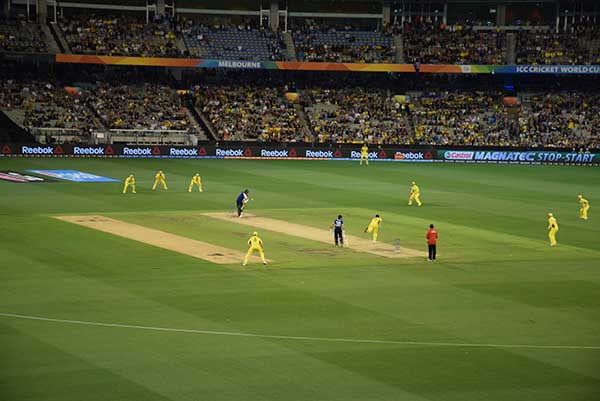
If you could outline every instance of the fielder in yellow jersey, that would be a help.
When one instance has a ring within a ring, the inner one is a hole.
[[[124,183],[124,187],[122,193],[124,194],[126,193],[128,188],[131,187],[132,193],[136,194],[135,179],[134,177],[131,173],[126,179]]]
[[[159,170],[157,174],[155,176],[155,180],[153,185],[152,190],[155,190],[158,184],[161,184],[165,191],[166,189],[167,191],[166,177],[162,170]]]
[[[268,264],[267,263],[264,256],[263,243],[257,232],[253,232],[253,234],[248,241],[249,248],[245,257],[242,265],[246,267],[248,260],[254,251],[258,252],[261,258],[264,265]]]
[[[193,177],[190,183],[188,188],[188,192],[192,192],[193,186],[195,185],[199,186],[198,187],[199,192],[203,192],[202,183],[200,175],[197,172]]]
[[[578,195],[578,202],[579,202],[581,206],[580,210],[579,215],[581,219],[586,220],[588,219],[588,210],[590,206],[588,201],[581,195]]]
[[[369,164],[368,161],[368,148],[366,143],[362,146],[361,150],[360,163],[361,166],[363,164],[363,160],[365,160],[367,166]]]
[[[367,233],[372,233],[373,242],[376,242],[378,237],[378,232],[380,225],[381,227],[382,219],[377,213],[373,219],[372,219],[367,228],[365,228],[364,232]]]
[[[419,206],[423,205],[420,199],[420,190],[418,186],[417,187],[416,182],[412,181],[414,182],[411,182],[411,189],[409,198],[408,203],[409,206],[412,206],[414,200],[416,202],[418,206]]]
[[[552,213],[548,213],[548,236],[550,241],[550,245],[552,246],[556,246],[557,244],[556,238],[556,234],[559,228],[557,222],[556,218],[554,217]]]

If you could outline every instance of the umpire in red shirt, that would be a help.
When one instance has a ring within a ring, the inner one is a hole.
[[[437,232],[434,228],[434,224],[430,224],[429,229],[426,234],[426,236],[428,247],[428,261],[432,261],[436,260],[436,246],[438,237],[438,233]]]

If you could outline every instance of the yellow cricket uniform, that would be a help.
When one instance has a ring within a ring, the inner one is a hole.
[[[581,219],[586,220],[588,219],[588,210],[590,206],[588,201],[584,198],[581,196],[579,196],[579,202],[581,206],[580,210],[579,215]]]
[[[267,264],[264,256],[263,243],[261,239],[255,232],[248,241],[249,248],[243,262],[243,266],[247,266],[246,265],[249,259],[253,252],[258,252],[262,260],[263,264]]]
[[[367,166],[368,164],[368,148],[366,144],[364,145],[363,145],[361,149],[360,164],[361,166],[363,163],[363,159],[366,163]]]
[[[556,234],[559,228],[557,222],[556,218],[551,214],[548,217],[548,236],[550,241],[550,245],[553,246],[557,245],[556,236]]]
[[[166,178],[165,174],[161,171],[159,171],[155,176],[155,180],[153,185],[152,190],[155,190],[158,184],[161,184],[164,189],[167,190]]]
[[[418,186],[417,186],[415,182],[412,182],[410,195],[409,197],[408,204],[410,207],[413,203],[413,201],[416,201],[417,205],[421,207],[422,203],[420,199],[420,190]]]
[[[195,174],[192,179],[190,183],[188,188],[188,192],[192,192],[193,186],[195,185],[199,186],[198,187],[199,192],[203,192],[202,183],[201,178],[199,174]]]
[[[368,233],[372,233],[373,242],[376,242],[378,237],[378,231],[380,226],[382,222],[382,218],[378,217],[374,217],[369,224],[366,230],[364,230]]]
[[[132,193],[136,194],[135,179],[133,175],[131,175],[127,177],[124,183],[124,185],[122,193],[124,194],[126,193],[128,188],[131,187],[132,191]]]

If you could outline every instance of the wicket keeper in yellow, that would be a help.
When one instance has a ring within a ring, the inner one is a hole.
[[[197,185],[198,187],[199,192],[203,192],[202,183],[200,175],[197,172],[193,177],[189,185],[188,192],[190,192],[191,194],[194,185]]]
[[[373,242],[376,242],[378,237],[378,232],[380,225],[381,227],[382,219],[377,213],[375,216],[370,222],[367,228],[365,228],[364,232],[367,233],[372,233],[372,236]]]
[[[557,222],[556,218],[554,217],[552,213],[548,213],[548,235],[550,242],[550,246],[556,246],[557,244],[556,238],[556,234],[559,228]]]
[[[166,177],[162,170],[159,170],[157,174],[155,176],[155,180],[153,185],[152,190],[155,190],[158,184],[161,184],[164,189],[164,190],[168,190],[166,182]]]
[[[590,206],[588,201],[581,195],[578,195],[578,202],[579,202],[581,206],[580,210],[579,215],[581,219],[586,220],[588,219],[588,210]]]
[[[132,193],[136,194],[135,179],[132,173],[126,179],[124,183],[124,187],[122,193],[124,194],[126,193],[128,188],[131,187],[132,191]]]
[[[420,199],[420,190],[418,186],[417,187],[416,182],[412,181],[411,184],[411,189],[409,198],[408,202],[408,206],[412,206],[414,200],[416,202],[418,206],[419,206],[423,205]]]
[[[368,160],[368,147],[366,143],[363,143],[365,144],[361,147],[360,164],[361,165],[363,164],[363,160],[365,160],[367,167],[369,163]]]
[[[242,266],[246,266],[249,259],[253,252],[258,252],[261,258],[264,265],[268,264],[267,263],[264,256],[263,243],[257,232],[253,232],[253,233],[248,242],[249,247],[244,259]]]

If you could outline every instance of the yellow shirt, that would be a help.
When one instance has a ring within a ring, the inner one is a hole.
[[[248,241],[248,245],[252,248],[262,248],[263,243],[262,242],[261,238],[255,235],[253,235]]]
[[[192,179],[192,182],[195,183],[200,183],[201,181],[201,177],[199,175],[195,175]]]
[[[374,217],[369,224],[369,226],[375,227],[379,227],[382,221],[382,218],[378,217]]]
[[[155,179],[158,180],[165,180],[165,174],[163,173],[158,173],[155,175]]]
[[[133,177],[127,177],[125,181],[125,184],[135,184],[135,178]]]
[[[364,154],[368,154],[368,148],[365,144],[361,149],[361,153]]]
[[[579,199],[579,202],[583,208],[584,207],[589,206],[589,202],[584,198],[583,197]]]
[[[553,228],[558,229],[558,226],[557,221],[555,217],[549,217],[548,220],[548,228],[549,230]]]
[[[416,184],[411,186],[411,194],[418,194],[420,193],[420,189],[419,188]]]

